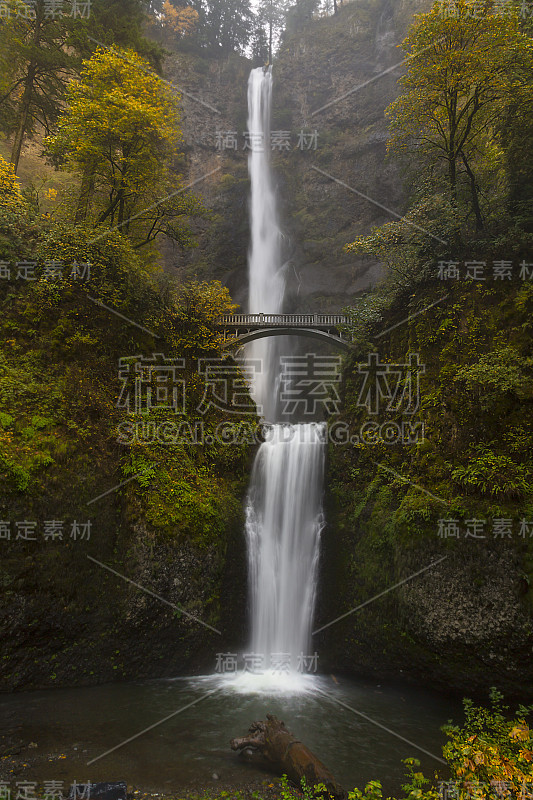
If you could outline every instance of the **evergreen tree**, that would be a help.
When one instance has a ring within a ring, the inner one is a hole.
[[[253,53],[255,58],[261,58],[264,62],[272,63],[273,53],[278,43],[285,24],[286,10],[286,5],[284,0],[260,0],[255,9],[255,22],[253,38]]]
[[[73,31],[78,23],[70,17],[62,14],[60,8],[51,13],[51,7],[46,5],[44,0],[36,0],[35,6],[27,6],[27,16],[17,15],[17,2],[10,3],[10,15],[0,20],[0,63],[2,67],[2,76],[0,84],[1,95],[0,128],[9,136],[14,135],[11,156],[11,162],[17,172],[23,143],[26,137],[32,137],[40,124],[48,134],[58,117],[65,96],[67,79],[72,75],[78,62],[71,50],[73,43]]]
[[[192,4],[194,8],[198,13],[198,32],[197,41],[203,46],[209,48],[212,53],[221,52],[225,55],[235,51],[242,52],[250,42],[254,27],[254,14],[250,0],[195,0]]]
[[[319,8],[320,0],[296,0],[296,3],[287,10],[286,17],[286,29],[289,34],[301,30],[305,25],[309,24],[317,13]]]
[[[266,28],[263,20],[258,18],[255,22],[251,40],[252,58],[255,64],[265,64],[269,62],[269,41]]]
[[[78,27],[76,33],[77,39],[76,43],[78,51],[85,58],[89,58],[99,45],[115,45],[122,48],[130,48],[149,61],[152,67],[160,74],[162,70],[162,63],[163,51],[157,43],[145,36],[143,32],[147,21],[150,10],[161,11],[162,1],[157,3],[157,9],[153,8],[154,4],[144,0],[92,0],[90,16],[85,25]]]

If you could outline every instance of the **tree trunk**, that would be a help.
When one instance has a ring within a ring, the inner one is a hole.
[[[452,205],[456,206],[457,198],[457,177],[456,173],[457,169],[455,155],[450,154],[448,158],[448,168],[450,188],[450,197]]]
[[[331,797],[337,800],[346,800],[348,794],[338,783],[332,774],[318,758],[301,742],[290,733],[283,723],[271,714],[267,714],[267,722],[261,721],[252,723],[248,736],[231,740],[231,749],[243,751],[249,749],[261,753],[269,764],[280,774],[286,774],[289,779],[300,788],[302,778],[305,778],[307,785],[312,786],[323,783],[327,790],[322,794],[326,798]]]
[[[470,183],[472,203],[476,219],[476,229],[479,231],[484,229],[484,222],[479,202],[478,188],[474,173],[471,169],[464,152],[461,151],[461,155]]]
[[[33,61],[29,64],[26,77],[23,95],[20,104],[18,114],[18,124],[13,144],[11,156],[11,161],[15,174],[17,173],[22,147],[26,131],[31,103],[36,69],[36,65]]]
[[[94,193],[94,172],[93,165],[90,164],[85,166],[83,171],[78,201],[75,216],[75,222],[78,223],[83,222],[86,220],[91,199]]]
[[[456,207],[457,199],[457,136],[458,132],[457,113],[458,100],[457,91],[452,91],[448,103],[449,135],[447,147],[448,168],[448,172],[450,188],[450,197],[452,205]]]
[[[11,162],[13,166],[15,174],[17,173],[21,152],[22,146],[26,133],[34,89],[34,83],[37,70],[37,62],[32,57],[28,64],[26,76],[24,82],[24,89],[21,100],[18,113],[18,124],[14,140],[11,156]],[[32,47],[37,49],[40,45],[41,39],[41,27],[43,20],[42,14],[43,8],[42,4],[38,4],[36,10],[35,27],[32,39]]]

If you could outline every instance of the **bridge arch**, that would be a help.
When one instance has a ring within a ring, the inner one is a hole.
[[[311,328],[289,327],[276,327],[272,328],[263,328],[247,332],[236,337],[227,340],[222,346],[222,348],[230,348],[236,346],[242,346],[250,342],[255,340],[272,336],[304,336],[314,338],[334,345],[346,351],[350,351],[352,347],[350,343],[331,333],[324,331]]]

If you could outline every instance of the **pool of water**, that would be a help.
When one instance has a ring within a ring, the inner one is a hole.
[[[462,712],[457,702],[425,690],[322,676],[306,676],[293,685],[251,676],[216,675],[26,693],[0,696],[0,717],[8,728],[17,728],[17,736],[24,744],[22,755],[29,765],[23,775],[41,783],[45,780],[92,782],[122,779],[142,791],[169,792],[210,783],[215,772],[223,782],[246,782],[266,775],[229,748],[231,738],[245,735],[251,722],[272,713],[283,719],[288,728],[320,757],[345,787],[361,786],[370,779],[380,779],[388,793],[398,790],[404,776],[403,757],[418,756],[427,775],[446,768],[438,759],[445,739],[439,727],[451,717],[460,722]]]

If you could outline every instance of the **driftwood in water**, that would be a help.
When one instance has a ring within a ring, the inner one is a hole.
[[[300,741],[293,736],[283,723],[271,714],[267,714],[267,722],[261,721],[252,723],[248,736],[231,740],[231,749],[243,751],[250,749],[256,752],[260,752],[271,766],[281,774],[285,774],[300,788],[302,778],[305,778],[307,785],[311,786],[323,783],[327,791],[323,796],[335,798],[335,800],[346,800],[347,794],[324,764]]]

